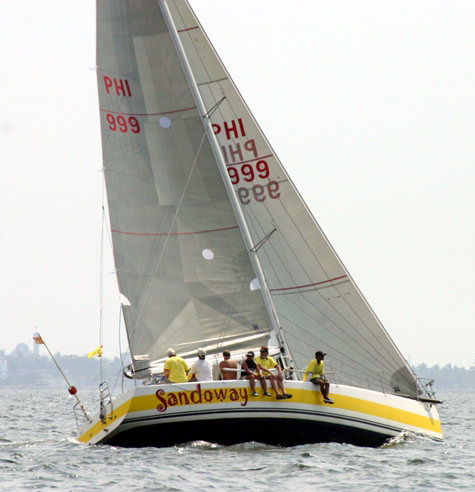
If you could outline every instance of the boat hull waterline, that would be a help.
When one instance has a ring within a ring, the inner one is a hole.
[[[291,381],[286,383],[286,390],[294,396],[290,399],[281,400],[263,395],[263,391],[258,387],[258,397],[253,397],[247,381],[211,381],[145,386],[138,386],[122,394],[109,405],[106,417],[102,419],[97,415],[80,430],[78,441],[85,443],[138,447],[145,446],[168,446],[191,441],[201,440],[225,445],[252,441],[285,446],[322,442],[338,442],[366,446],[378,446],[405,431],[423,435],[439,440],[443,439],[439,415],[436,405],[407,398],[336,384],[332,385],[331,396],[334,400],[334,405],[324,403],[321,393],[312,383]]]

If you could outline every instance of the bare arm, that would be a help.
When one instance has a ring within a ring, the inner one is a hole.
[[[241,364],[241,369],[243,369],[248,375],[252,374],[248,367],[247,363],[245,362],[247,361],[243,361]]]
[[[260,371],[265,372],[269,374],[272,374],[271,371],[265,368],[259,364],[257,364],[258,371],[260,374]]]

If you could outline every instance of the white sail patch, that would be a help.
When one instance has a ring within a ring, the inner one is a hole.
[[[250,290],[253,291],[260,289],[260,283],[258,278],[254,278],[250,283]]]
[[[163,116],[161,118],[160,116],[159,122],[160,126],[164,128],[170,128],[171,124],[171,122],[170,118]]]
[[[206,249],[208,248],[204,249],[203,248],[202,254],[203,258],[204,258],[207,260],[213,260],[214,258],[214,252],[210,249]]]

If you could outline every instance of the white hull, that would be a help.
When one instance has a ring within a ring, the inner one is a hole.
[[[437,407],[433,404],[358,388],[334,384],[331,388],[331,396],[336,402],[332,405],[323,403],[322,395],[317,387],[307,382],[286,381],[286,390],[294,395],[292,399],[280,400],[262,396],[262,389],[258,386],[259,397],[252,397],[248,381],[212,381],[135,387],[113,400],[113,409],[108,408],[108,414],[102,422],[97,414],[91,423],[81,427],[78,438],[80,442],[95,444],[105,443],[124,446],[166,446],[194,440],[203,440],[225,444],[253,441],[282,445],[292,445],[316,442],[346,442],[359,445],[376,446],[404,431],[422,434],[438,440],[443,438]]]

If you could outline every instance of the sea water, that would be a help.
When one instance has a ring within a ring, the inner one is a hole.
[[[445,402],[439,407],[445,438],[444,443],[410,435],[380,448],[365,448],[342,444],[313,444],[286,448],[264,445],[254,442],[230,446],[222,446],[205,442],[196,442],[165,448],[126,449],[117,447],[79,444],[75,441],[76,423],[72,408],[75,400],[68,398],[66,390],[1,390],[0,395],[0,491],[44,490],[79,491],[106,490],[116,491],[129,490],[153,491],[234,490],[272,491],[279,490],[385,491],[389,490],[404,491],[425,490],[436,491],[475,490],[475,392],[437,394]],[[83,395],[88,407],[97,394],[86,391]]]

